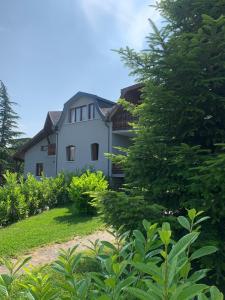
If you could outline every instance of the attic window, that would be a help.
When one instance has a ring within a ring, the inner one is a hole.
[[[87,119],[87,107],[85,104],[84,106],[76,107],[75,110],[75,122],[86,121]]]
[[[95,107],[93,103],[92,103],[88,105],[88,119],[90,120],[95,118]]]
[[[69,114],[69,123],[74,123],[75,121],[75,108],[71,108],[73,109],[70,109]]]

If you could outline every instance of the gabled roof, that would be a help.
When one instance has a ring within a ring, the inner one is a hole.
[[[62,111],[49,111],[48,113],[52,122],[53,125],[56,125],[60,118]]]
[[[54,127],[58,121],[62,112],[60,111],[49,111],[47,114],[44,126],[33,138],[26,143],[14,154],[14,158],[18,160],[22,160],[24,159],[24,155],[26,151],[39,142],[50,134],[54,132]]]
[[[57,121],[56,127],[59,128],[65,118],[67,110],[70,107],[71,103],[75,102],[76,101],[82,97],[89,97],[93,99],[97,105],[96,106],[97,109],[102,118],[105,119],[108,113],[115,104],[115,102],[114,102],[98,96],[97,95],[79,91],[78,93],[77,93],[67,101],[64,105],[64,107],[61,115],[58,122]]]

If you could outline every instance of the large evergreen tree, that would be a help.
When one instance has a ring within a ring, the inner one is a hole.
[[[178,211],[186,207],[194,207],[206,210],[212,219],[204,238],[214,239],[220,248],[220,255],[217,255],[217,279],[221,281],[225,280],[223,273],[225,269],[224,241],[225,211],[225,201],[224,192],[225,178],[218,168],[220,161],[220,167],[225,169],[225,159],[223,159],[223,149],[217,145],[225,143],[225,0],[160,0],[156,7],[167,21],[159,31],[152,22],[153,32],[148,38],[148,48],[138,53],[128,48],[118,50],[125,62],[131,69],[131,74],[144,84],[143,91],[143,103],[133,112],[139,117],[136,125],[137,131],[133,146],[129,148],[127,160],[125,165],[128,184],[138,190],[145,191],[146,201],[163,204],[166,211]],[[214,182],[211,180],[215,173]]]
[[[12,159],[11,157],[12,155],[12,149],[14,146],[14,142],[17,137],[21,134],[18,130],[17,120],[18,122],[19,117],[12,107],[17,103],[11,101],[9,98],[6,87],[2,81],[0,81],[0,177],[4,171],[4,170],[8,168]]]

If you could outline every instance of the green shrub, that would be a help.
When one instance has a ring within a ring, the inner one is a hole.
[[[66,190],[64,183],[64,178],[63,174],[61,174],[54,178],[51,177],[49,178],[42,176],[40,181],[41,183],[41,198],[42,200],[41,205],[42,203],[41,207],[43,210],[46,206],[50,208],[54,207],[65,202],[65,194],[64,194]]]
[[[90,195],[94,198],[92,201],[92,205],[97,208],[97,209],[102,216],[105,223],[117,229],[123,226],[124,230],[142,229],[142,221],[140,220],[146,219],[153,215],[159,220],[162,219],[162,208],[160,205],[149,203],[145,201],[143,196],[132,194],[128,195],[127,193],[123,192],[118,192],[110,190],[101,192],[93,193]]]
[[[24,194],[22,192],[17,180],[17,173],[11,173],[7,171],[6,174],[3,175],[5,180],[5,184],[1,189],[0,195],[1,199],[0,200],[1,206],[6,213],[5,217],[2,218],[3,224],[5,223],[9,223],[17,221],[26,217],[28,213],[28,208],[26,203]]]
[[[93,245],[94,256],[86,257],[76,251],[77,246],[71,249],[61,251],[57,259],[50,268],[33,271],[25,269],[25,276],[19,276],[19,271],[29,259],[15,265],[7,261],[3,261],[9,272],[0,276],[0,296],[2,300],[11,299],[18,299],[22,300],[29,299],[57,300],[66,299],[89,300],[87,299],[108,300],[206,300],[223,300],[223,295],[216,287],[207,285],[204,281],[209,269],[195,269],[192,264],[200,258],[216,252],[216,247],[208,246],[197,249],[193,247],[200,235],[199,226],[206,217],[202,217],[201,213],[191,209],[188,213],[188,217],[179,217],[178,221],[188,233],[181,237],[178,241],[174,241],[169,223],[163,223],[161,227],[156,224],[152,224],[145,220],[143,222],[144,234],[138,230],[121,234],[119,231],[114,233],[115,243],[110,243],[106,241],[96,241]],[[94,273],[91,269],[81,274],[79,269],[84,260],[98,262]]]
[[[41,187],[41,182],[36,179],[32,174],[28,174],[26,180],[25,179],[21,177],[20,180],[20,185],[21,191],[25,197],[25,198],[26,204],[27,202],[29,216],[37,214],[39,209],[40,209],[41,203],[42,194]]]
[[[91,198],[89,193],[92,192],[98,192],[107,190],[108,186],[108,183],[103,174],[101,171],[98,171],[93,173],[89,171],[87,171],[79,177],[73,177],[68,189],[70,199],[74,202],[74,208],[77,213],[81,215],[93,215],[97,212],[95,207],[91,205]]]
[[[0,189],[0,225],[6,225],[29,216],[37,214],[46,209],[51,208],[69,201],[68,198],[67,184],[63,172],[54,178],[49,178],[42,176],[41,180],[37,180],[32,174],[28,174],[26,179],[20,176],[16,173],[5,172],[4,179],[5,183]]]

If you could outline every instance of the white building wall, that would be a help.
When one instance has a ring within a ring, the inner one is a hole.
[[[118,134],[114,133],[112,133],[112,153],[116,154],[120,152],[119,150],[114,148],[115,147],[119,146],[120,147],[128,148],[132,143],[131,138],[125,135]]]
[[[63,171],[74,172],[78,169],[89,168],[87,167],[91,166],[96,170],[102,170],[107,177],[109,170],[108,161],[104,154],[110,151],[110,143],[108,138],[109,130],[105,123],[101,118],[96,109],[95,112],[96,116],[94,120],[90,120],[72,123],[68,123],[69,117],[69,112],[70,108],[77,107],[83,105],[87,105],[94,102],[91,98],[87,97],[82,97],[71,104],[66,113],[64,121],[59,129],[58,136],[58,145],[57,172]],[[73,144],[76,148],[75,161],[67,161],[66,152],[66,147]],[[91,143],[99,143],[99,159],[96,161],[91,161]]]
[[[43,163],[44,169],[44,175],[48,177],[50,177],[55,176],[56,172],[56,156],[48,156],[48,152],[47,148],[48,144],[47,138],[45,138],[35,145],[26,151],[24,161],[24,174],[26,177],[27,173],[32,173],[34,176],[36,173],[36,164],[39,163]],[[50,143],[55,143],[56,141],[56,136],[57,135],[53,134],[49,136]],[[42,145],[43,146],[47,147],[45,151],[41,151],[41,149]]]

